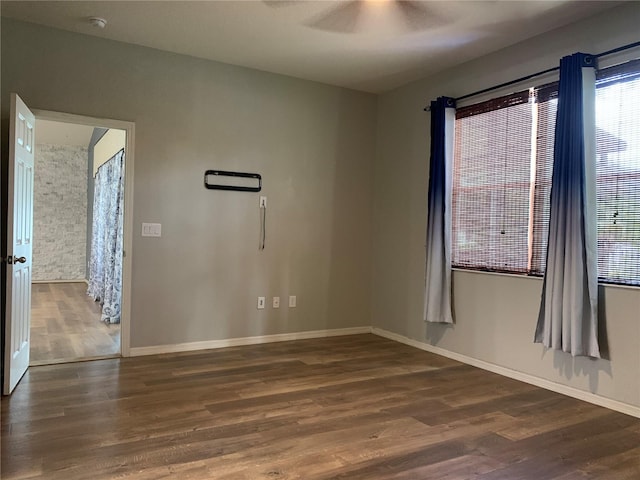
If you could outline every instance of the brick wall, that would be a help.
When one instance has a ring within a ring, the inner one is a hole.
[[[34,206],[33,281],[60,280],[85,280],[86,265],[87,179],[88,157],[86,147],[37,144],[35,149]]]

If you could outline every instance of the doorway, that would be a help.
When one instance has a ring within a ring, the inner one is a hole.
[[[116,121],[106,121],[52,112],[35,112],[36,124],[33,218],[34,222],[33,265],[30,338],[30,366],[117,357],[123,353],[121,318],[126,322],[122,295],[128,293],[127,276],[124,271],[125,178],[127,149],[132,143],[127,134],[132,131],[132,124],[119,129]],[[117,191],[119,206],[110,210],[105,204],[105,197],[116,203],[111,191]],[[99,262],[117,263],[116,275]],[[110,253],[97,263],[97,253],[108,249]],[[114,244],[114,249],[104,245],[106,237]]]

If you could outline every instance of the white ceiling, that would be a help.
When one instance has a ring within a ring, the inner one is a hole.
[[[88,148],[94,129],[94,127],[89,126],[52,121],[36,119],[36,144],[61,145],[80,146]]]
[[[290,1],[278,2],[257,0],[217,1],[4,1],[0,4],[2,16],[159,49],[375,93],[386,91],[445,69],[613,7],[620,2],[542,0],[526,1],[421,1],[433,13],[429,28],[408,29],[395,0],[362,0],[353,33],[341,33],[313,28],[310,24],[349,1]],[[104,30],[91,26],[86,19],[91,16],[104,17],[108,22]]]

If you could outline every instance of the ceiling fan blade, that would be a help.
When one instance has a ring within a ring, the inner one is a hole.
[[[333,7],[328,13],[324,13],[310,20],[307,24],[310,27],[331,32],[344,33],[351,33],[356,30],[357,22],[361,12],[362,2],[359,0],[350,0],[352,1],[342,2],[337,7]]]
[[[395,0],[395,4],[402,15],[404,21],[408,28],[412,30],[422,30],[448,24],[452,21],[439,13],[430,4],[431,2],[418,1],[414,0]]]

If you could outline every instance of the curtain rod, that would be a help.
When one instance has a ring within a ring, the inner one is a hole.
[[[639,46],[640,46],[640,41],[639,41],[619,47],[613,49],[596,55],[593,55],[597,58],[620,52],[625,50]]]
[[[539,76],[555,71],[559,70],[559,66],[557,66],[510,81],[497,85],[455,98],[456,102],[462,100],[478,95],[502,88]],[[612,49],[599,54],[593,55],[597,58],[620,52],[629,49],[640,46],[640,41],[636,42]],[[430,106],[426,106],[423,110],[426,111],[430,111]]]

